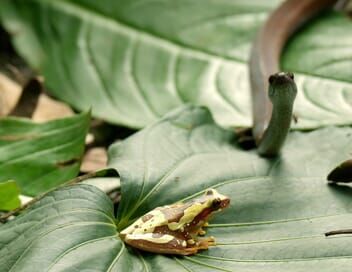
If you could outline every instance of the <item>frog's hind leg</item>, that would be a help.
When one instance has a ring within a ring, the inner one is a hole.
[[[138,249],[150,252],[162,254],[192,255],[198,252],[198,248],[193,246],[188,247],[187,241],[165,234],[159,236],[161,237],[156,237],[157,234],[147,233],[145,234],[138,234],[126,235],[124,241],[131,246]]]

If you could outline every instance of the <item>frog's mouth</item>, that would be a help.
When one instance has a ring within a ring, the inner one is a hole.
[[[223,199],[222,201],[221,199],[220,208],[221,209],[223,209],[228,207],[230,203],[230,199]]]
[[[214,211],[210,208],[208,209],[206,209],[201,213],[193,220],[192,224],[189,225],[186,230],[192,238],[193,240],[197,241],[201,239],[205,239],[203,237],[206,233],[206,232],[203,228],[203,227],[207,227],[208,223],[208,221],[211,217],[211,216]]]

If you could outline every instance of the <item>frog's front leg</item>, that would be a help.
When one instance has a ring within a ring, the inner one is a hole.
[[[142,234],[128,234],[121,238],[128,244],[133,247],[146,251],[156,253],[167,254],[190,255],[197,253],[198,249],[204,249],[197,246],[193,246],[189,247],[189,243],[185,240],[176,237],[168,234],[154,233],[146,233]]]
[[[206,237],[202,238],[197,241],[196,246],[198,250],[203,250],[208,249],[209,246],[214,246],[216,245],[214,237],[210,236],[211,237]]]

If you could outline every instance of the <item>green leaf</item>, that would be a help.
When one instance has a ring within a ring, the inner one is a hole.
[[[299,118],[299,127],[314,127],[335,124],[343,125],[352,123],[352,21],[346,16],[334,12],[324,13],[296,35],[288,45],[283,55],[282,64],[283,69],[296,72],[295,77],[299,91],[296,103],[295,111]]]
[[[233,96],[232,88],[238,78],[245,77],[246,68],[243,62],[246,58],[255,29],[262,23],[267,13],[277,1],[236,1],[228,0],[217,3],[209,0],[198,2],[186,0],[175,2],[170,0],[159,3],[147,1],[142,4],[135,1],[76,1],[11,1],[0,2],[1,17],[8,30],[16,34],[13,41],[20,53],[35,67],[42,71],[53,94],[80,109],[93,105],[93,114],[112,122],[134,127],[141,127],[154,121],[168,111],[186,102],[206,104],[212,108],[222,123],[241,125],[250,123],[249,108],[249,96],[244,83]],[[214,78],[218,78],[218,86],[214,86]],[[106,36],[112,39],[106,43]]]
[[[176,111],[124,141],[114,145],[110,150],[110,164],[120,172],[122,196],[118,212],[118,225],[115,225],[112,204],[106,195],[95,187],[83,184],[64,188],[50,193],[19,217],[0,227],[0,271],[62,271],[83,270],[106,271],[243,271],[249,272],[313,271],[326,272],[336,270],[346,272],[352,269],[352,257],[351,236],[325,238],[324,233],[329,230],[352,227],[351,189],[347,187],[331,187],[326,184],[325,174],[335,163],[348,157],[352,146],[351,136],[352,128],[325,128],[309,133],[296,132],[291,134],[280,158],[269,160],[258,157],[255,151],[247,152],[238,148],[232,132],[222,129],[215,124],[207,110],[203,108],[189,107]],[[141,252],[123,244],[117,232],[134,219],[157,206],[191,198],[199,194],[208,187],[213,187],[231,197],[231,206],[217,215],[206,230],[216,238],[218,245],[191,257],[165,256]]]
[[[81,156],[83,155],[85,138],[89,125],[90,116],[89,113],[83,113],[72,117],[51,121],[46,123],[38,124],[25,119],[15,118],[6,118],[0,119],[0,180],[7,180],[11,179],[16,180],[23,194],[33,196],[50,189],[76,176],[79,171]]]
[[[119,227],[123,227],[131,220],[135,219],[156,206],[163,205],[187,197],[207,188],[225,181],[241,180],[251,177],[261,177],[272,176],[276,177],[305,178],[311,177],[319,178],[324,188],[328,172],[335,166],[337,161],[343,161],[348,158],[352,147],[351,134],[351,128],[328,128],[309,133],[294,132],[290,134],[280,157],[270,160],[259,157],[255,151],[245,151],[237,146],[233,131],[224,130],[215,124],[209,112],[205,108],[188,107],[174,111],[163,119],[122,142],[112,145],[109,150],[109,166],[117,169],[121,178],[122,201],[120,205],[118,214],[120,221]]]
[[[9,181],[1,183],[0,184],[0,210],[7,211],[18,208],[19,207],[21,203],[19,198],[20,190],[15,181]]]
[[[205,105],[211,110],[216,121],[223,126],[251,126],[251,116],[247,64],[250,46],[256,31],[271,10],[282,1],[276,0],[224,0],[220,1],[168,0],[153,1],[121,0],[117,1],[109,0],[92,1],[88,0],[1,0],[0,5],[0,17],[6,29],[12,33],[15,46],[31,65],[43,73],[50,91],[56,96],[83,111],[93,105],[93,115],[115,123],[138,128],[152,123],[171,109],[186,103]],[[296,128],[312,128],[324,125],[352,123],[352,87],[351,80],[352,32],[351,21],[338,13],[329,13],[313,23],[292,40],[284,54],[283,69],[295,72],[299,89],[295,112],[299,119]]]
[[[111,264],[120,251],[124,248],[122,242],[116,239],[116,230],[113,218],[112,204],[106,195],[91,185],[78,185],[80,186],[67,187],[49,194],[38,202],[23,215],[0,227],[0,252],[1,260],[0,271],[45,271],[49,270],[56,271],[71,271],[75,264],[80,272],[88,269],[96,271],[107,271],[107,267]]]

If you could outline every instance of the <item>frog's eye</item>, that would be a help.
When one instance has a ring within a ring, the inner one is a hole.
[[[214,193],[212,189],[210,189],[206,191],[206,195],[209,195],[207,196],[212,195],[214,194]]]
[[[215,210],[219,209],[221,206],[221,205],[222,202],[220,198],[215,198],[212,203],[212,208]]]

